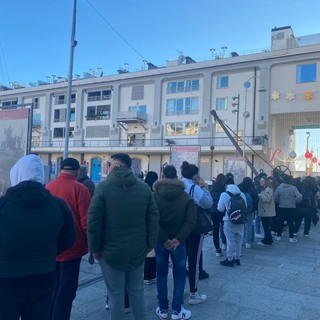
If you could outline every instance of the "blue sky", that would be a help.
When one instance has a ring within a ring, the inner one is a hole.
[[[180,51],[198,61],[211,58],[210,48],[215,48],[217,53],[221,52],[221,46],[227,46],[226,56],[232,51],[240,53],[245,51],[270,47],[271,28],[291,25],[296,36],[320,33],[320,0],[267,0],[228,1],[204,0],[193,1],[185,0],[164,0],[160,1],[144,0],[131,1],[127,0],[78,0],[76,40],[78,44],[75,50],[74,63],[74,74],[82,74],[101,67],[105,75],[115,74],[117,69],[128,62],[130,71],[135,71],[141,68],[145,59],[159,66],[164,65],[166,60],[175,60],[178,56]],[[67,77],[68,73],[73,0],[27,0],[0,0],[0,83],[9,86],[9,82],[17,81],[24,85],[28,86],[30,82],[45,81],[47,76],[53,75]]]

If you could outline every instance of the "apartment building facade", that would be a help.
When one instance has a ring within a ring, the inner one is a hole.
[[[92,178],[97,182],[107,175],[107,163],[113,153],[128,152],[134,160],[134,169],[137,173],[152,170],[160,173],[164,163],[170,163],[173,148],[198,146],[201,175],[207,180],[226,170],[226,162],[246,155],[258,171],[271,172],[273,166],[285,164],[293,170],[291,161],[283,159],[296,149],[294,135],[296,128],[320,128],[320,39],[318,35],[295,38],[291,27],[271,29],[271,50],[247,55],[239,55],[234,52],[227,58],[216,57],[210,61],[196,62],[189,57],[170,62],[164,67],[158,68],[149,63],[149,69],[136,72],[121,72],[115,75],[72,80],[72,88],[69,141],[69,155],[87,164]],[[32,136],[32,152],[38,153],[50,169],[52,176],[57,174],[64,150],[67,108],[67,81],[30,87],[0,91],[0,109],[32,104],[34,125]],[[214,109],[242,149],[241,153],[237,151],[221,126],[210,113]],[[282,158],[273,156],[277,150],[282,150]],[[251,169],[246,167],[246,174],[251,175]]]

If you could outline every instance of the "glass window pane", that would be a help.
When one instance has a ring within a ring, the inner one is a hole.
[[[173,123],[166,123],[166,135],[174,135],[175,133],[175,124]]]
[[[166,115],[174,115],[175,113],[175,108],[176,100],[174,99],[168,99],[167,102],[166,111]]]
[[[220,76],[222,77],[218,77],[217,84],[217,88],[228,88],[228,76]]]
[[[183,106],[184,100],[182,99],[177,99],[176,114],[183,114]]]
[[[185,101],[185,114],[190,114],[191,112],[191,100],[190,98],[186,98]]]
[[[191,113],[194,114],[198,113],[199,112],[198,101],[198,97],[196,98],[192,98],[191,100],[192,104],[191,105]]]
[[[304,65],[298,65],[297,68],[297,80],[296,78],[297,83],[314,82],[316,81],[316,64],[306,64]]]
[[[196,91],[199,90],[199,80],[192,80],[192,91]]]
[[[180,92],[184,92],[184,81],[180,82],[182,81],[178,82],[178,89],[177,87],[178,90],[176,91]]]
[[[169,82],[167,85],[167,93],[176,93],[176,82]]]
[[[179,122],[175,124],[176,126],[176,135],[182,135],[183,133],[183,122]]]

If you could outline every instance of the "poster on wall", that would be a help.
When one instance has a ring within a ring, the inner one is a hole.
[[[194,164],[199,167],[200,159],[199,161],[200,153],[201,149],[200,146],[172,146],[170,152],[170,164],[175,166],[177,170],[179,178],[180,177],[181,177],[180,171],[181,164],[182,166],[183,161],[187,161],[190,164]]]
[[[235,185],[241,183],[246,173],[246,164],[247,166],[245,159],[242,157],[224,157],[224,171],[223,169],[224,174],[228,173],[232,173],[234,176]]]
[[[0,195],[2,195],[6,192],[7,188],[11,186],[10,179],[10,170],[17,160],[26,154],[28,131],[28,123],[29,109],[27,108],[20,109],[0,110]]]

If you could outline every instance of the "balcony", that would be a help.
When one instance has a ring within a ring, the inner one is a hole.
[[[132,123],[136,123],[140,124],[146,131],[146,127],[144,125],[147,121],[147,114],[137,111],[127,111],[123,112],[119,112],[117,117],[116,120],[123,129],[127,131],[126,125]]]
[[[135,138],[134,142],[131,142],[126,139],[121,140],[101,139],[70,139],[70,148],[81,148],[83,153],[87,149],[101,149],[102,150],[107,147],[123,149],[127,151],[134,150],[134,151],[139,150],[145,152],[155,147],[155,151],[164,152],[167,152],[169,146],[200,146],[205,149],[210,150],[210,146],[215,145],[215,152],[220,151],[222,152],[227,151],[234,151],[235,148],[228,137],[202,138],[196,138],[192,137],[186,138],[179,138],[175,137],[156,139]],[[252,147],[256,151],[263,150],[267,142],[267,137],[255,137],[255,144],[252,143],[253,137],[246,136],[245,143]],[[64,139],[59,138],[55,138],[50,141],[41,140],[38,147],[38,149],[51,147],[60,149],[64,147]],[[242,143],[240,143],[240,147],[242,147]]]

